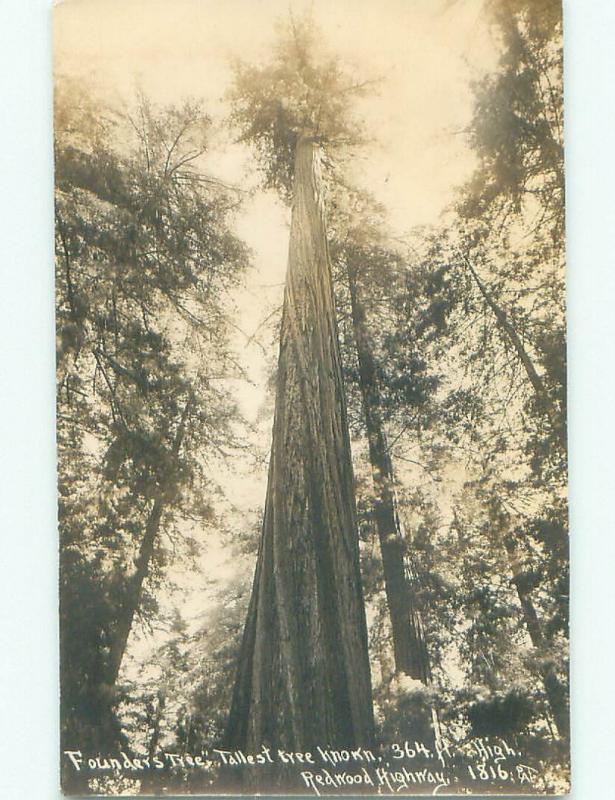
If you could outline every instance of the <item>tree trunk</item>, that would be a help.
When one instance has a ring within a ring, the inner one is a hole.
[[[374,515],[382,557],[385,589],[391,622],[396,670],[428,684],[431,677],[421,618],[414,599],[411,582],[414,578],[405,553],[405,545],[396,504],[393,470],[379,409],[380,402],[376,379],[376,369],[365,321],[365,309],[357,279],[356,268],[349,255],[347,269],[351,302],[352,320],[359,367],[359,380],[364,412],[375,498]]]
[[[140,604],[142,589],[149,572],[149,567],[158,535],[161,519],[166,506],[165,491],[161,489],[160,494],[154,502],[148,516],[136,563],[136,571],[130,580],[110,648],[108,679],[109,685],[114,685],[117,680],[136,613]],[[178,455],[183,441],[187,419],[194,402],[194,395],[191,394],[186,404],[173,442],[172,451],[174,457]]]
[[[142,588],[149,571],[149,565],[158,533],[164,506],[162,499],[158,498],[154,503],[148,517],[144,534],[136,561],[136,571],[130,580],[111,646],[109,661],[109,685],[114,685],[118,677],[127,643],[137,610],[140,604]]]
[[[227,730],[227,745],[251,751],[264,745],[309,751],[317,746],[373,746],[374,730],[366,622],[361,582],[352,465],[321,187],[318,145],[303,135],[296,146],[293,203],[288,264],[280,342],[273,438],[261,541]]]
[[[516,545],[512,536],[505,536],[504,541],[513,574],[513,581],[521,605],[523,618],[533,646],[540,653],[545,653],[546,642],[536,610],[532,601],[530,591],[524,584],[522,567]],[[563,738],[569,738],[570,727],[566,688],[560,681],[552,665],[545,664],[539,668],[547,699],[558,733]]]

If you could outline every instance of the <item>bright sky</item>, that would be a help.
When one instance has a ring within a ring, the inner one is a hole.
[[[237,57],[249,62],[265,61],[276,21],[310,8],[331,49],[345,61],[358,80],[381,78],[375,94],[361,101],[360,111],[375,144],[366,149],[356,164],[357,176],[388,209],[391,227],[402,235],[415,226],[434,223],[452,198],[454,189],[468,177],[474,164],[462,133],[472,110],[471,84],[495,63],[496,52],[479,0],[197,0],[64,0],[54,11],[55,73],[85,79],[97,94],[121,102],[130,102],[137,87],[156,103],[180,103],[188,97],[202,100],[206,110],[220,122],[226,111],[223,97],[231,78],[230,62]],[[275,357],[275,344],[267,352],[247,339],[281,300],[286,263],[288,211],[271,195],[260,192],[249,201],[237,221],[237,232],[254,251],[254,266],[246,286],[235,298],[240,326],[247,336],[237,335],[235,344],[254,384],[237,384],[235,393],[245,414],[255,422],[264,404],[267,367]],[[250,154],[242,147],[221,140],[208,160],[212,173],[248,188],[256,184],[250,171]],[[232,502],[247,510],[264,502],[266,473],[250,473],[244,465],[224,480]],[[212,540],[207,553],[208,569],[221,575],[225,556],[220,544]],[[271,429],[271,417],[260,419],[259,444],[267,448]],[[194,609],[203,607],[203,595],[193,597]]]
[[[417,225],[434,223],[457,187],[469,175],[473,162],[462,132],[472,110],[471,83],[495,62],[493,42],[482,12],[482,0],[254,0],[67,0],[56,6],[54,21],[56,73],[86,79],[99,94],[130,103],[138,86],[156,103],[178,103],[187,97],[198,98],[215,118],[223,119],[226,109],[222,99],[231,79],[230,61],[237,56],[249,62],[265,61],[277,21],[310,9],[326,36],[328,46],[344,60],[359,80],[380,78],[376,93],[361,101],[361,113],[375,141],[357,160],[355,174],[388,209],[391,227],[402,235]],[[238,233],[253,248],[256,271],[250,277],[246,292],[237,297],[243,330],[250,336],[280,299],[286,263],[287,213],[273,196],[260,194],[248,203],[238,222]],[[244,186],[254,186],[254,175],[250,175],[250,153],[227,142],[210,155],[210,167],[218,176]],[[238,392],[245,412],[253,418],[259,406],[253,387],[245,387]],[[254,345],[247,359],[254,380],[261,381],[262,352]]]
[[[461,131],[468,120],[471,107],[470,80],[479,77],[494,60],[493,44],[482,13],[482,0],[311,0],[139,0],[66,0],[55,9],[56,71],[87,78],[103,91],[129,98],[137,84],[155,101],[173,103],[187,96],[202,98],[208,111],[223,112],[222,96],[230,80],[230,60],[237,56],[249,62],[266,60],[276,21],[311,7],[331,49],[349,64],[359,79],[382,78],[377,94],[361,103],[366,122],[380,145],[365,155],[364,171],[374,192],[389,206],[393,224],[402,230],[434,220],[456,186],[467,176],[471,162]],[[240,177],[238,158],[224,158],[219,165],[224,171]]]

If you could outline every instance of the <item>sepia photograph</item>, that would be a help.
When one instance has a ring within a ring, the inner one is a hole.
[[[62,790],[68,796],[287,795],[561,795],[570,792],[569,617],[563,33],[561,0],[64,0],[53,8],[56,350],[60,629],[60,766]]]

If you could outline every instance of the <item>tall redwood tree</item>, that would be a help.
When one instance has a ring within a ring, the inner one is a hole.
[[[314,58],[315,40],[309,26],[291,26],[290,35],[278,46],[272,66],[261,69],[239,69],[235,93],[235,119],[243,129],[244,139],[256,145],[268,184],[280,189],[292,204],[289,255],[281,330],[273,438],[261,542],[229,719],[228,743],[249,750],[267,744],[301,750],[330,745],[347,747],[372,744],[374,731],[365,615],[361,581],[352,466],[326,228],[321,173],[321,155],[352,135],[348,124],[348,98],[355,91],[333,61],[318,65]]]

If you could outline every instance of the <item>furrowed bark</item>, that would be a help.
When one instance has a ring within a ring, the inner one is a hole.
[[[226,745],[252,751],[265,745],[308,751],[319,746],[373,746],[374,729],[365,614],[361,583],[352,466],[321,186],[318,147],[308,136],[301,136],[296,148],[292,219],[278,367],[276,405],[262,535],[227,729]]]

